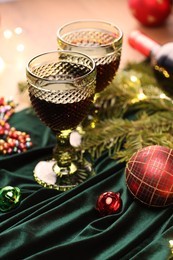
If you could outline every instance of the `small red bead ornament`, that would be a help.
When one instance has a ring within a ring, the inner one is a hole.
[[[142,149],[137,152],[132,156],[127,164],[125,172],[126,174],[126,183],[129,190],[134,197],[143,203],[149,206],[158,207],[164,207],[173,204],[173,150],[169,148],[157,145],[151,145],[153,146],[148,146]]]
[[[2,96],[0,99],[0,153],[5,155],[6,154],[19,153],[24,152],[32,146],[30,135],[24,132],[18,131],[13,127],[10,127],[10,124],[7,122],[9,119],[13,114],[15,112],[16,104],[13,100],[10,99],[6,101]]]
[[[142,24],[149,27],[158,26],[164,23],[165,20],[167,19],[171,12],[172,6],[171,0],[128,0],[128,5],[131,12],[134,17]]]
[[[109,215],[115,213],[119,210],[122,203],[121,201],[120,194],[121,193],[114,193],[116,192],[108,191],[110,192],[105,192],[100,195],[97,200],[96,205],[96,210],[99,211],[99,212],[101,216]]]

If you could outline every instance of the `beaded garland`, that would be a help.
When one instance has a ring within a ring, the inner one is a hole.
[[[5,100],[2,96],[0,99],[0,154],[6,154],[19,153],[27,151],[32,145],[30,135],[25,132],[23,132],[16,130],[13,126],[12,128],[8,122],[7,122],[9,119],[13,114],[17,105],[12,99]]]

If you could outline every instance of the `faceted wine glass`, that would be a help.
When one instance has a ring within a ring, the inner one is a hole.
[[[73,129],[86,117],[92,103],[95,92],[96,78],[96,73],[95,62],[89,57],[81,53],[69,51],[53,51],[38,55],[29,61],[26,70],[26,74],[29,94],[32,106],[39,118],[56,134],[57,142],[55,149],[53,151],[53,159],[39,162],[34,169],[34,176],[37,182],[45,187],[54,188],[63,191],[70,189],[82,182],[93,174],[92,168],[89,162],[75,150],[72,139]]]
[[[97,68],[96,89],[96,93],[98,93],[105,89],[112,81],[119,67],[121,55],[122,45],[122,41],[123,35],[121,30],[117,26],[110,23],[104,21],[90,20],[82,20],[80,21],[74,21],[70,23],[64,25],[58,29],[57,34],[57,39],[58,49],[76,51],[84,53],[94,59]]]
[[[95,62],[97,70],[96,85],[95,106],[92,107],[88,116],[84,122],[86,126],[89,125],[94,128],[97,121],[97,115],[98,109],[96,103],[97,98],[100,94],[112,81],[115,76],[117,71],[119,67],[121,55],[123,34],[121,30],[117,26],[110,23],[104,21],[92,20],[81,20],[79,21],[74,21],[70,23],[64,25],[58,29],[57,34],[57,41],[58,49],[62,50],[66,50],[77,51],[84,53],[92,58]]]

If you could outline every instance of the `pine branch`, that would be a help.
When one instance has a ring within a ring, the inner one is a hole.
[[[89,128],[86,128],[85,131],[83,138],[82,144],[80,149],[86,151],[86,150],[90,153],[93,158],[98,158],[102,153],[103,152],[108,149],[111,155],[111,150],[113,147],[116,151],[120,149],[124,139],[127,134],[129,127],[132,123],[128,120],[120,119],[121,118],[117,118],[113,120],[108,120],[102,121],[97,123],[97,127],[93,129]]]
[[[159,110],[168,110],[173,111],[173,103],[172,99],[165,95],[158,85],[155,79],[151,73],[144,73],[132,70],[128,70],[126,71],[120,71],[115,78],[111,84],[100,94],[95,103],[95,107],[98,111],[97,117],[101,120],[108,119],[114,117],[126,117],[127,114],[137,111],[145,110],[149,114],[154,113]]]
[[[148,145],[158,144],[167,146],[173,149],[173,113],[167,112],[158,112],[150,116],[145,113],[143,113],[139,119],[135,120],[129,120],[119,119],[115,118],[111,120],[106,120],[99,123],[95,129],[90,129],[86,130],[83,140],[81,149],[89,152],[94,159],[98,158],[105,150],[108,150],[111,157],[123,161],[127,161],[132,155],[135,152],[141,148]]]

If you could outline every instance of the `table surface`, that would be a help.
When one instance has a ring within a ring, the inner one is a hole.
[[[6,98],[13,97],[19,104],[17,110],[21,110],[29,105],[28,93],[21,94],[18,88],[18,82],[26,80],[25,71],[27,62],[34,56],[43,52],[56,49],[56,31],[60,26],[73,20],[88,19],[96,19],[105,20],[116,24],[122,29],[124,36],[121,62],[120,69],[124,67],[127,62],[132,61],[141,61],[144,57],[130,46],[129,45],[127,39],[130,32],[136,29],[140,30],[147,34],[161,44],[172,41],[173,31],[173,15],[171,14],[163,25],[155,28],[142,26],[133,16],[128,6],[128,0],[74,0],[76,1],[66,0],[61,1],[59,0],[17,0],[19,1],[8,0],[4,1],[0,0],[0,74],[0,82],[1,96]],[[22,34],[15,29],[19,27],[22,28]]]

